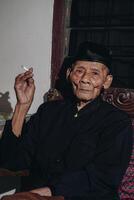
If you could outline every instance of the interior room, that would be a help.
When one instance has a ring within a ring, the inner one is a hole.
[[[64,99],[64,93],[66,86],[62,81],[66,76],[66,72],[71,64],[71,60],[80,44],[85,41],[90,41],[105,45],[109,50],[113,60],[111,67],[111,72],[114,78],[111,87],[102,93],[102,99],[105,101],[126,112],[131,119],[133,128],[134,128],[134,0],[46,0],[0,0],[0,87],[0,136],[1,138],[6,121],[12,118],[16,103],[16,97],[14,89],[14,83],[16,75],[23,73],[28,69],[33,68],[34,78],[36,85],[36,90],[33,102],[27,114],[26,121],[37,111],[39,106],[45,102],[55,100]],[[129,166],[119,192],[121,200],[129,199],[134,200],[134,149],[133,149]],[[26,174],[6,171],[0,171],[0,194],[15,188],[18,193],[21,186],[20,177]],[[55,200],[63,200],[58,198]]]

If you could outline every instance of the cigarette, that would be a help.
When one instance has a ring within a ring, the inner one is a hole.
[[[30,70],[26,67],[27,66],[22,65],[20,66],[26,71]]]

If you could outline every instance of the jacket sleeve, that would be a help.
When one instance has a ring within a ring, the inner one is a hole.
[[[36,114],[35,114],[31,117],[29,121],[24,123],[21,136],[18,138],[13,134],[12,129],[11,121],[7,121],[3,132],[2,137],[0,141],[0,167],[5,168],[12,170],[17,170],[28,169],[31,163],[32,159],[33,156],[36,149],[37,144],[38,140],[39,120],[40,112],[41,109],[39,108]]]
[[[100,136],[96,151],[92,159],[87,164],[83,162],[82,168],[77,171],[73,171],[70,173],[63,175],[60,181],[56,184],[52,186],[52,190],[55,195],[62,195],[68,200],[74,199],[87,200],[85,199],[92,200],[118,200],[119,198],[118,193],[118,189],[126,169],[128,165],[131,153],[132,147],[132,128],[131,123],[127,118],[122,121],[117,123],[112,124],[112,126],[109,126],[108,130],[105,130],[105,134]],[[77,148],[77,152],[79,155],[79,151]],[[88,154],[89,149],[86,153]]]

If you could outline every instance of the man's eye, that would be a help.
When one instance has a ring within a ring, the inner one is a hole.
[[[95,72],[92,72],[93,75],[99,75],[99,72],[93,71]]]
[[[83,70],[77,69],[76,72],[80,74],[83,73]]]

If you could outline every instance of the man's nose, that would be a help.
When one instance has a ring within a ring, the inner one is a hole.
[[[84,73],[81,78],[81,82],[84,83],[88,83],[89,85],[91,81],[91,77],[89,73]]]

